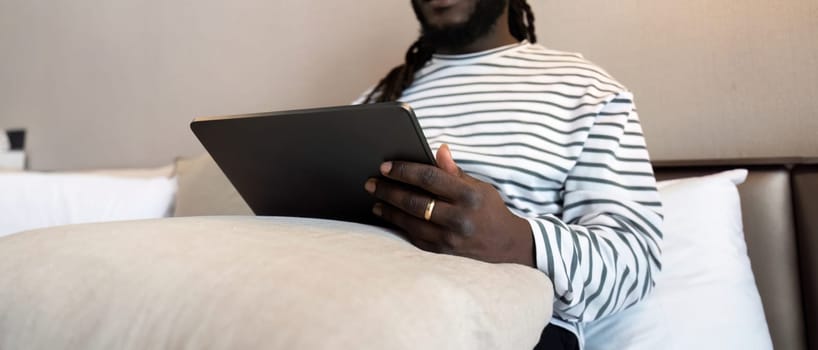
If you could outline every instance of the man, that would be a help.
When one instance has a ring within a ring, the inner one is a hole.
[[[532,8],[523,0],[412,0],[412,5],[422,28],[421,37],[408,50],[405,63],[394,69],[364,97],[363,102],[404,101],[414,108],[431,148],[436,151],[438,167],[397,161],[382,164],[382,179],[368,179],[364,188],[379,200],[372,212],[402,229],[407,239],[423,250],[469,257],[492,263],[517,263],[535,267],[549,276],[554,283],[554,317],[543,333],[538,347],[576,349],[582,344],[582,324],[625,309],[644,298],[653,287],[653,275],[660,270],[661,206],[632,94],[601,69],[577,55],[551,50],[536,44]]]

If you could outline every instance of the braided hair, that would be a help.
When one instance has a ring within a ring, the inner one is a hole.
[[[415,73],[425,66],[435,52],[433,47],[425,42],[422,35],[418,40],[413,43],[406,52],[404,63],[392,69],[372,90],[363,103],[396,101],[402,95],[403,91],[413,83],[415,77]],[[508,20],[511,33],[514,38],[520,41],[527,40],[534,44],[537,40],[535,32],[533,11],[526,0],[509,0]]]

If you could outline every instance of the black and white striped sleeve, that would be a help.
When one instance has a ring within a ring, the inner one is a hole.
[[[577,162],[569,172],[564,186],[563,211],[559,215],[545,214],[528,219],[534,235],[537,267],[551,277],[555,290],[554,315],[561,320],[574,323],[591,321],[627,308],[645,297],[654,286],[653,277],[661,268],[661,204],[638,116],[634,106],[632,94],[625,92],[620,94],[602,108],[590,130]]]

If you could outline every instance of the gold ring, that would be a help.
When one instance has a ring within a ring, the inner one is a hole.
[[[435,200],[433,199],[431,199],[427,205],[424,214],[424,218],[426,221],[430,221],[434,208],[435,204]]]

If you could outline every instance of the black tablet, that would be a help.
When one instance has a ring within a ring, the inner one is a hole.
[[[267,216],[287,216],[321,218],[384,225],[370,212],[375,200],[362,188],[369,177],[379,176],[378,168],[383,161],[398,160],[434,164],[434,157],[412,110],[406,103],[383,103],[217,117],[197,118],[190,124],[193,132],[256,215]]]

